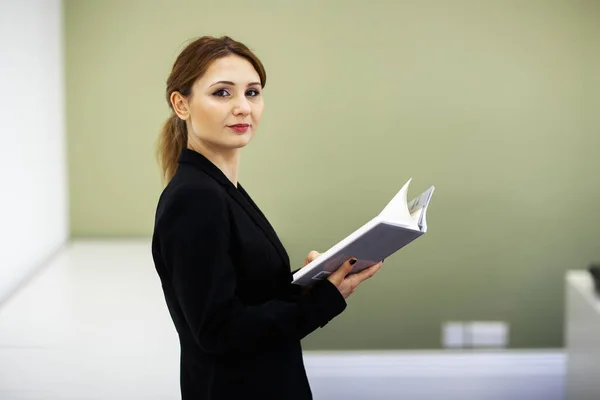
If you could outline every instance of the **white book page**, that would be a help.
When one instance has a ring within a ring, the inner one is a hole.
[[[416,221],[420,221],[424,210],[422,207],[418,207],[420,208],[412,209],[410,212],[411,217]]]
[[[414,199],[408,204],[408,208],[410,213],[412,217],[416,220],[419,227],[422,232],[426,232],[427,228],[426,219],[426,211],[435,187],[431,186],[430,188]]]
[[[381,220],[395,224],[405,226],[419,231],[418,221],[411,216],[407,203],[407,194],[409,185],[412,179],[411,177],[380,213],[378,217]]]

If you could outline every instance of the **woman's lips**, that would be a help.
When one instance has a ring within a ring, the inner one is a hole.
[[[236,132],[240,133],[244,133],[248,130],[249,126],[250,125],[244,124],[236,124],[238,125],[233,125],[229,127]]]

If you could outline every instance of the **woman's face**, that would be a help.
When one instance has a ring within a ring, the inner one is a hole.
[[[258,74],[250,62],[239,56],[232,55],[214,61],[203,76],[196,80],[193,86],[191,95],[186,99],[176,92],[172,94],[171,100],[175,110],[180,118],[185,119],[188,131],[188,147],[194,149],[210,147],[214,150],[229,150],[243,147],[249,143],[257,129],[260,122],[264,104],[260,79]]]

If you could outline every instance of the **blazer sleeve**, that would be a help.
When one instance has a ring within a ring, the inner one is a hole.
[[[345,309],[346,301],[336,287],[326,279],[314,285],[310,291],[304,292],[291,287],[289,291],[302,294],[283,299],[274,298],[260,305],[246,305],[236,295],[236,273],[229,254],[230,224],[225,195],[210,188],[196,187],[184,187],[173,194],[172,201],[167,207],[159,224],[161,253],[172,282],[174,293],[197,343],[203,351],[215,354],[226,354],[234,352],[253,352],[283,341],[297,341],[326,324]]]

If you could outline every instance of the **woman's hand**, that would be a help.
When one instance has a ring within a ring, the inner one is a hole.
[[[319,257],[321,254],[318,252],[314,250],[313,250],[309,252],[306,258],[302,267],[306,266],[307,265],[315,259]]]
[[[384,261],[382,261],[367,268],[358,273],[348,276],[347,275],[351,272],[353,265],[356,261],[356,258],[350,258],[343,263],[340,268],[326,278],[336,286],[345,299],[351,295],[359,284],[373,276],[380,268]]]
[[[313,250],[308,253],[303,265],[299,270],[295,271],[296,272],[307,265],[315,259],[319,257],[322,254],[314,250]],[[302,293],[307,293],[312,289],[312,285],[305,285],[307,286],[302,286]]]

